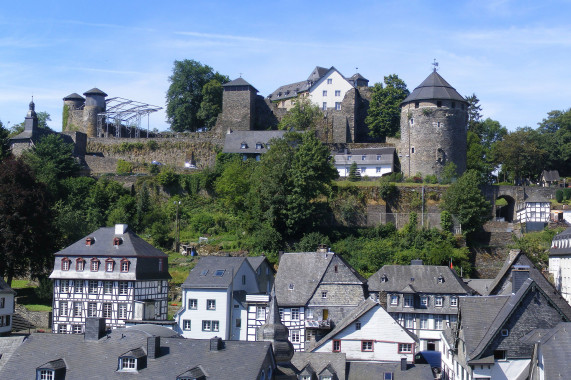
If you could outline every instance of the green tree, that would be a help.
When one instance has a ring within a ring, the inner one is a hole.
[[[381,83],[376,83],[373,88],[369,105],[368,114],[365,121],[369,129],[369,136],[376,138],[381,138],[398,136],[400,129],[400,114],[401,116],[400,103],[410,94],[404,81],[395,74],[383,77],[385,86]]]
[[[0,161],[1,161],[11,155],[10,149],[9,140],[8,141],[9,135],[9,131],[5,128],[4,127],[1,121],[0,122]]]
[[[474,130],[480,122],[482,115],[481,113],[482,109],[479,104],[479,100],[475,93],[470,96],[466,96],[465,98],[468,104],[467,110],[468,116],[468,131],[474,131]]]
[[[185,59],[181,61],[175,60],[172,74],[169,78],[170,85],[166,95],[167,108],[166,109],[167,120],[171,125],[171,130],[179,132],[188,131],[194,131],[204,126],[205,120],[199,118],[198,113],[204,98],[203,91],[203,87],[213,79],[223,84],[229,81],[228,77],[212,71],[214,70],[210,67],[194,60]],[[203,116],[208,118],[212,116],[205,105]],[[210,90],[216,85],[212,84],[206,88],[210,96]]]
[[[441,214],[441,227],[443,231],[451,232],[453,225],[453,221],[452,216],[449,212],[444,210]]]
[[[455,163],[451,161],[447,163],[446,163],[442,171],[441,178],[441,183],[444,184],[449,184],[453,182],[457,177],[458,176],[457,171],[457,167]]]
[[[543,169],[554,170],[558,170],[561,176],[571,176],[571,109],[564,111],[552,111],[548,113],[548,117],[542,121],[539,125],[538,131],[540,139],[541,148],[546,152],[545,160],[543,164]]]
[[[223,86],[217,79],[212,79],[202,87],[202,96],[203,98],[197,113],[197,118],[203,121],[205,126],[209,131],[215,124],[218,116],[222,109]]]
[[[246,204],[251,182],[250,177],[253,171],[253,165],[252,160],[243,161],[237,154],[230,162],[226,163],[225,167],[222,173],[215,182],[215,190],[219,200],[226,209],[236,212],[245,211]]]
[[[352,182],[360,181],[361,179],[360,171],[358,169],[357,163],[355,162],[353,162],[350,167],[349,170],[348,180]]]
[[[52,131],[53,131],[46,122],[51,121],[51,117],[49,113],[44,111],[36,112],[36,114],[38,121],[38,128],[46,129]],[[10,137],[17,135],[24,131],[25,126],[25,122],[20,122],[22,123],[14,124],[10,129],[10,134],[9,132]]]
[[[443,197],[443,209],[456,216],[459,220],[462,226],[462,230],[468,234],[477,230],[482,226],[485,221],[489,219],[491,214],[490,205],[483,196],[478,186],[481,184],[481,179],[476,171],[471,170],[466,172],[453,184],[449,187]]]
[[[313,104],[309,99],[298,99],[295,104],[284,116],[278,125],[278,129],[287,130],[292,129],[298,131],[303,131],[315,128],[317,121],[322,115],[322,114],[318,106]]]
[[[22,160],[6,159],[0,163],[0,275],[7,278],[9,286],[14,276],[25,275],[31,272],[32,276],[39,276],[47,267],[52,258],[53,240],[50,235],[52,230],[50,223],[51,219],[50,208],[47,200],[47,192],[44,185],[36,180],[30,168]]]

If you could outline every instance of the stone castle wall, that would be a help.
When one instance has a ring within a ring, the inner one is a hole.
[[[446,163],[452,162],[456,164],[458,174],[462,174],[466,169],[467,137],[467,113],[461,102],[446,100],[438,101],[443,104],[438,108],[436,101],[419,101],[419,107],[415,109],[415,103],[411,102],[401,108],[401,139],[399,155],[401,159],[402,170],[405,175],[410,177],[419,172],[425,175],[432,174],[440,176]],[[452,103],[456,104],[454,109]]]

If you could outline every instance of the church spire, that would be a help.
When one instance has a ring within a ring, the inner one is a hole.
[[[288,339],[288,331],[287,327],[283,325],[280,318],[279,311],[275,294],[275,286],[274,284],[270,297],[269,310],[265,324],[259,327],[257,334],[257,341],[268,341],[272,343],[275,359],[279,363],[289,362],[293,356],[294,350],[292,343]]]

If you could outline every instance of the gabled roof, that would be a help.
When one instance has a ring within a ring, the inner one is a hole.
[[[471,291],[457,275],[454,271],[447,266],[421,265],[385,265],[368,279],[369,290],[377,292],[401,292],[409,286],[412,286],[414,291],[422,293],[447,294],[469,294]],[[384,274],[387,278],[386,282],[380,281]],[[444,281],[440,283],[437,278],[442,277]]]
[[[557,256],[561,255],[565,256],[571,254],[571,227],[570,227],[556,235],[553,239],[550,250],[549,256]],[[564,246],[566,242],[567,246]]]
[[[511,294],[512,292],[510,277],[511,277],[511,270],[514,265],[530,266],[529,277],[534,280],[537,285],[547,294],[549,294],[552,301],[565,315],[569,319],[571,320],[571,306],[561,295],[554,286],[541,272],[529,258],[519,250],[512,250],[502,268],[493,283],[489,288],[489,292],[485,295],[506,294]]]
[[[201,258],[196,265],[190,272],[188,276],[182,285],[182,288],[228,288],[242,265],[250,265],[245,257],[233,257],[211,256],[207,256]]]
[[[354,149],[348,153],[338,153],[334,155],[335,165],[349,165],[355,162],[359,165],[374,165],[389,164],[394,170],[395,154],[395,147],[386,147],[382,148]],[[365,161],[361,159],[363,155],[366,155]],[[376,158],[380,155],[380,159]],[[352,158],[349,160],[349,155]]]
[[[257,92],[259,91],[256,89],[249,83],[241,77],[226,83],[221,86],[223,87],[242,86],[248,86],[250,87]]]
[[[69,246],[55,253],[55,256],[93,256],[116,257],[159,257],[168,258],[166,254],[145,241],[133,232],[128,229],[122,234],[115,234],[115,227],[103,227],[86,236]],[[86,239],[91,237],[95,239],[93,245],[86,245]],[[122,242],[118,245],[113,244],[115,238],[121,238]]]
[[[405,98],[401,104],[404,104],[412,101],[423,100],[431,100],[435,99],[442,100],[454,100],[462,102],[466,102],[466,100],[443,78],[434,70],[428,77]]]
[[[308,91],[312,83],[308,81],[302,81],[296,82],[278,87],[275,91],[271,93],[268,97],[271,101],[276,101],[288,99],[297,97],[298,94],[304,92]]]
[[[225,153],[256,154],[262,154],[268,151],[268,144],[270,140],[282,138],[287,131],[281,130],[273,130],[271,131],[233,131],[225,135],[225,139],[223,151]],[[261,147],[257,145],[261,143]]]
[[[492,284],[494,281],[494,279],[464,279],[464,283],[471,289],[476,292],[480,295],[485,295],[489,293],[489,289]]]
[[[536,330],[524,337],[525,341],[531,344],[539,343],[542,357],[537,359],[542,361],[545,379],[561,379],[567,377],[571,372],[571,322],[562,322],[552,329],[542,329]]]
[[[47,369],[51,369],[56,370],[64,368],[66,368],[66,365],[64,360],[62,359],[56,359],[39,366],[38,367],[38,368]]]
[[[255,271],[256,271],[261,264],[265,261],[267,261],[267,258],[263,255],[259,256],[248,256],[247,259],[250,264]],[[271,265],[267,265],[271,268],[271,270],[275,272],[275,271]]]
[[[338,379],[345,379],[346,367],[346,353],[321,353],[299,352],[295,352],[291,360],[292,365],[296,368],[298,373],[309,366],[315,371],[314,373],[319,374],[327,368],[336,373]]]
[[[369,81],[359,73],[357,73],[353,75],[348,79],[353,80],[357,80],[357,79]]]
[[[16,294],[16,292],[6,283],[2,277],[0,277],[0,293],[7,293]]]
[[[548,182],[557,181],[559,181],[560,177],[558,170],[553,170],[547,171],[549,170],[543,170],[542,175],[543,179]]]
[[[324,345],[327,341],[331,339],[351,325],[353,323],[359,319],[365,314],[371,310],[376,307],[382,308],[378,302],[370,298],[364,300],[357,306],[342,320],[325,336],[317,342],[315,342],[310,348],[310,352]],[[404,328],[401,329],[408,334],[414,341],[418,342],[419,340],[417,336]]]
[[[430,364],[415,364],[407,363],[407,369],[404,371],[401,370],[401,364],[392,362],[363,362],[356,361],[347,363],[347,380],[384,379],[384,373],[393,373],[394,379],[399,380],[433,380],[434,378]]]
[[[324,67],[316,66],[315,68],[309,76],[307,80],[315,82],[327,74],[327,72],[333,68],[333,66],[329,69],[328,69]]]

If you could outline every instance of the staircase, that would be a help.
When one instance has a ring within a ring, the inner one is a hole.
[[[36,327],[25,318],[20,314],[20,313],[16,312],[13,314],[12,321],[12,331],[14,332],[35,329]]]

